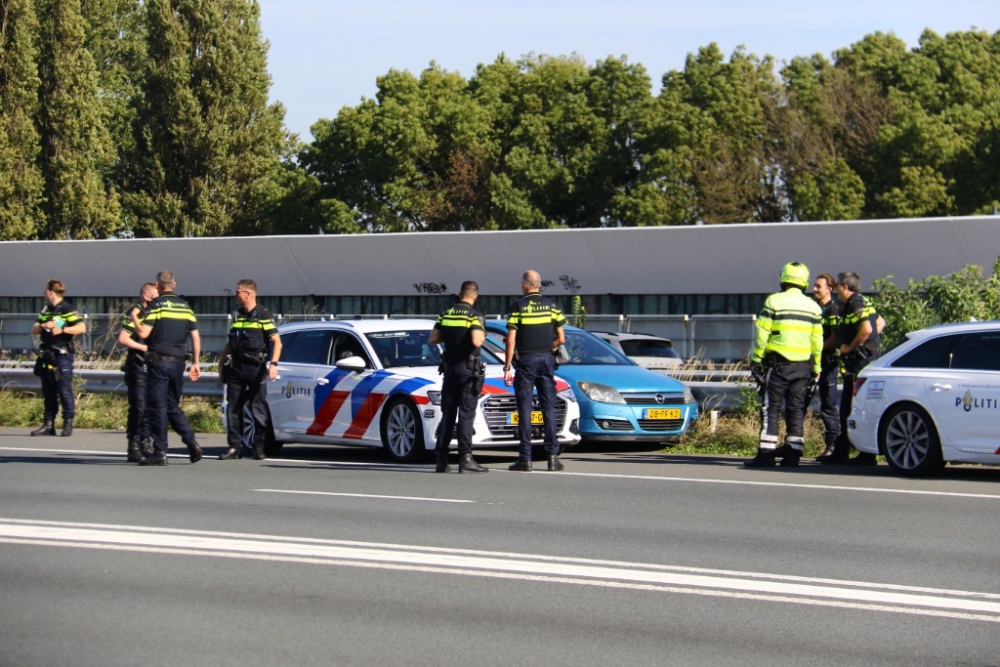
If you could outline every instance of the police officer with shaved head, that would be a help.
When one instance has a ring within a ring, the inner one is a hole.
[[[820,375],[823,345],[822,311],[815,301],[804,294],[809,285],[809,271],[805,265],[794,262],[783,267],[779,279],[782,291],[768,296],[757,321],[756,339],[750,362],[750,369],[758,383],[763,403],[762,424],[757,457],[743,464],[747,467],[774,467],[777,457],[782,457],[781,466],[797,467],[804,448],[804,424],[806,401],[810,386]],[[784,445],[778,448],[779,424],[782,403],[785,407],[786,436]]]
[[[473,307],[478,297],[478,283],[466,280],[462,284],[458,302],[440,315],[428,339],[429,345],[444,344],[442,370],[444,375],[441,398],[442,419],[436,446],[437,461],[436,473],[449,473],[448,454],[457,416],[458,428],[459,473],[485,473],[489,470],[477,463],[472,456],[472,444],[473,424],[485,373],[481,360],[481,347],[485,338],[484,315]]]
[[[506,344],[504,374],[505,383],[509,386],[513,383],[515,388],[520,439],[518,460],[508,468],[513,471],[532,472],[532,433],[533,393],[537,390],[544,431],[544,442],[548,456],[548,470],[559,471],[564,468],[558,457],[560,451],[556,436],[557,427],[555,413],[556,396],[554,375],[555,367],[554,348],[565,343],[564,327],[567,322],[562,312],[553,301],[541,295],[541,280],[538,272],[529,270],[523,274],[522,283],[523,298],[510,305],[507,323],[508,333]]]

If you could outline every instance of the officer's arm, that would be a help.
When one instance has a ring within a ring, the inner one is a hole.
[[[565,344],[565,333],[563,327],[559,327],[555,329],[556,335],[554,342],[555,347]]]
[[[221,367],[225,365],[227,360],[231,353],[230,344],[227,342],[224,347],[219,357],[218,364]]]
[[[824,341],[823,348],[825,350],[836,349],[836,338],[834,334],[832,334]]]
[[[428,340],[428,345],[436,345],[442,343],[442,336],[440,330],[436,329],[432,330]]]
[[[886,322],[880,314],[877,319],[876,326],[876,333],[880,335],[886,326]]]
[[[193,329],[189,331],[192,342],[192,353],[193,357],[189,375],[192,382],[197,381],[201,375],[199,361],[201,349],[201,344],[200,335],[197,329]]]
[[[33,325],[32,330],[32,335],[41,335],[43,329],[40,323],[36,321]]]
[[[282,349],[282,345],[279,334],[276,334],[271,337],[271,339],[273,346],[271,359],[272,363],[278,363],[281,357]]]
[[[485,331],[476,329],[471,331],[471,341],[474,347],[478,348],[481,347],[485,339]]]
[[[87,329],[86,326],[86,322],[82,320],[68,327],[62,328],[62,333],[73,335],[78,335],[85,334]]]
[[[122,329],[119,334],[118,339],[118,343],[124,347],[135,350],[144,352],[147,350],[147,346],[133,340],[129,332],[124,329]]]
[[[771,331],[773,311],[767,301],[764,308],[758,316],[756,328],[756,337],[753,351],[751,357],[751,362],[761,362],[769,340]]]
[[[862,322],[858,332],[854,340],[848,347],[845,353],[849,353],[855,350],[866,342],[873,332],[873,327],[869,321]]]
[[[131,316],[136,333],[141,339],[145,339],[149,337],[153,330],[153,326],[140,321],[137,315],[137,309],[132,312]]]
[[[505,363],[504,368],[510,368],[514,358],[515,344],[517,329],[509,329],[506,340],[505,357]]]

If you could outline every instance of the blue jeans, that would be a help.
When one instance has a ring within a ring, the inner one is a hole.
[[[198,443],[185,415],[179,406],[184,380],[183,376],[185,365],[184,361],[160,361],[157,365],[149,364],[147,370],[147,419],[150,435],[154,440],[155,447],[164,452],[168,450],[167,433],[168,422],[180,436],[185,445],[190,447]]]
[[[73,390],[72,383],[74,356],[69,354],[62,354],[56,353],[55,366],[55,372],[43,372],[41,376],[42,391],[44,400],[44,416],[46,421],[54,421],[59,411],[60,402],[62,405],[63,419],[75,419],[75,396]]]
[[[533,400],[533,390],[537,389],[540,406],[544,422],[544,442],[547,453],[551,456],[559,454],[559,444],[556,440],[556,428],[555,408],[556,396],[554,377],[554,358],[552,354],[539,353],[533,354],[521,355],[514,365],[515,374],[514,381],[516,400],[519,416],[519,431],[520,435],[519,454],[519,461],[532,461],[531,437],[532,433],[531,416]]]

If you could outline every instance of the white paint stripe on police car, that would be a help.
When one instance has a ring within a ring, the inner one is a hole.
[[[763,579],[804,583],[921,593],[950,596],[1000,600],[1000,594],[985,593],[959,590],[889,584],[765,573],[643,563],[639,564],[619,561],[508,552],[502,552],[370,542],[227,532],[141,526],[121,526],[108,524],[0,518],[0,524],[35,525],[78,528],[123,529],[140,532],[246,539],[266,541],[359,547],[393,550],[408,550],[438,554],[451,554],[519,559],[531,559],[549,562],[607,566],[629,568],[637,565],[644,569]]]
[[[840,491],[880,493],[1000,500],[1000,495],[904,489],[817,484],[802,484],[745,480],[731,480],[711,478],[693,478],[646,475],[634,475],[607,473],[593,473],[562,471],[555,475],[540,474],[536,477],[545,479],[581,477],[695,483],[755,486],[789,488],[817,491]],[[382,468],[425,470],[433,469],[434,465],[416,465],[369,462],[349,462],[326,460],[305,460],[281,458],[268,459],[268,463],[275,464],[288,463],[367,468],[377,467]],[[0,450],[56,453],[109,455],[124,457],[125,453],[117,452],[9,447],[0,447]],[[172,458],[188,459],[188,454],[169,454]],[[504,468],[491,468],[491,470],[508,473]],[[523,477],[525,473],[512,473]]]
[[[292,490],[268,489],[253,489],[254,492],[285,494],[313,495],[324,496],[347,497],[377,499],[385,499],[411,501],[439,502],[444,503],[477,503],[473,500],[452,499],[400,496],[368,494],[344,493]]]
[[[641,589],[721,597],[767,600],[825,606],[839,606],[1000,622],[1000,603],[981,600],[747,579],[719,577],[650,570],[637,563],[624,567],[582,565],[527,558],[513,559],[366,547],[349,547],[287,541],[282,542],[178,534],[141,532],[126,526],[106,529],[0,522],[0,542],[46,546],[80,547],[132,551],[141,550],[180,554],[311,563],[482,576],[583,585]]]

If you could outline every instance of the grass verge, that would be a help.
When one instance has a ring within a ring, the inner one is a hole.
[[[110,430],[124,430],[127,422],[128,404],[126,398],[112,394],[98,394],[78,393],[76,399],[76,416],[74,422],[75,428]],[[44,416],[43,398],[32,394],[0,389],[0,427],[33,427],[41,424]],[[181,405],[194,432],[209,433],[225,433],[222,421],[220,404],[201,397],[182,398]],[[57,419],[57,426],[62,422]]]

